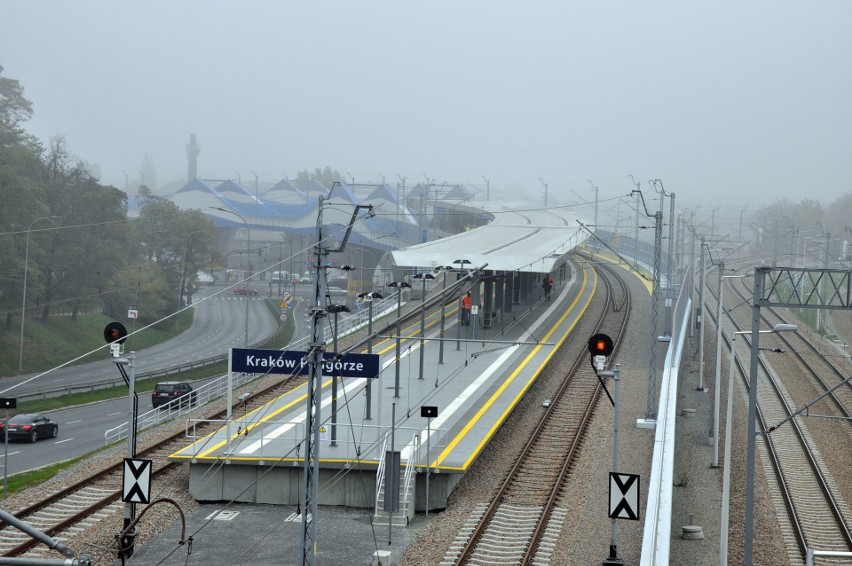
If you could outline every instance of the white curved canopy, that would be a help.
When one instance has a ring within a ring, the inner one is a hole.
[[[497,271],[522,271],[540,273],[549,272],[570,252],[589,237],[588,232],[579,224],[590,225],[586,219],[577,215],[569,208],[535,208],[522,204],[471,203],[471,206],[481,208],[494,216],[495,220],[488,225],[438,240],[391,252],[397,265],[427,268],[452,265],[457,260],[469,260],[471,268],[487,264],[487,269]]]

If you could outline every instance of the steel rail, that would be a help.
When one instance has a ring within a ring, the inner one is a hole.
[[[588,354],[584,351],[576,358],[568,375],[562,382],[550,405],[543,415],[531,436],[526,443],[512,468],[480,518],[478,524],[457,556],[456,563],[463,564],[471,560],[479,543],[523,468],[529,466],[528,457],[559,409],[561,399],[565,398],[565,393],[573,382],[573,377],[584,363],[588,363]],[[601,384],[596,382],[593,391],[585,403],[578,430],[559,466],[557,477],[550,489],[545,504],[525,550],[526,557],[522,563],[528,563],[528,558],[536,552],[540,541],[558,496],[559,490],[576,456],[600,394]],[[602,328],[608,317],[608,308],[612,306],[616,310],[610,282],[607,277],[603,277],[607,290],[606,302],[599,318],[594,324],[596,333]],[[614,341],[617,350],[627,319],[626,313],[621,320],[620,329]],[[621,307],[625,304],[622,300]]]
[[[790,473],[784,471],[781,456],[778,449],[767,433],[770,427],[766,422],[765,413],[758,403],[757,409],[759,429],[774,472],[781,490],[781,494],[801,556],[804,556],[808,545],[808,537],[805,531],[805,523],[812,524],[813,517],[801,517],[796,504],[794,490],[799,490],[791,482]],[[828,480],[819,463],[799,423],[794,419],[789,423],[813,474],[812,479],[822,494],[841,535],[845,536],[847,546],[852,549],[852,539],[837,500],[828,484]],[[765,360],[758,358],[760,368],[772,386],[772,390],[779,401],[780,405],[788,417],[794,410],[788,404],[781,391],[781,388]],[[737,358],[737,370],[747,391],[749,387],[748,372]],[[743,328],[728,310],[727,315],[737,331]],[[734,287],[742,300],[748,300],[747,296]],[[724,340],[730,350],[731,344],[729,338],[723,333]],[[711,318],[718,324],[714,313],[709,312]],[[718,297],[711,291],[711,295],[718,301]],[[769,322],[761,312],[762,319]]]

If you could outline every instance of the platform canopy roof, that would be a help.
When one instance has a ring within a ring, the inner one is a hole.
[[[570,207],[533,208],[526,204],[499,204],[478,202],[470,205],[481,208],[494,216],[494,221],[487,225],[442,239],[417,245],[392,252],[396,263],[403,266],[427,268],[458,265],[461,260],[470,261],[469,267],[480,267],[487,264],[486,270],[544,273],[552,271],[555,266],[564,261],[563,257],[591,236],[582,225],[590,225],[588,220],[575,214]]]

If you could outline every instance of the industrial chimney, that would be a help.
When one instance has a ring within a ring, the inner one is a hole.
[[[188,166],[187,183],[191,182],[197,179],[197,157],[200,152],[200,147],[196,141],[196,134],[192,133],[190,136],[190,143],[186,146],[186,150],[188,161]]]

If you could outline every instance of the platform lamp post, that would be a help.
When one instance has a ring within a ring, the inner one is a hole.
[[[337,406],[338,384],[338,376],[336,372],[332,376],[332,390],[331,409],[332,413],[331,422],[331,446],[337,446]],[[338,315],[342,312],[351,312],[349,308],[345,305],[338,305],[332,304],[326,306],[326,312],[334,314],[333,337],[333,346],[335,355],[339,356],[338,345]]]
[[[423,380],[425,347],[425,307],[426,285],[426,280],[434,280],[434,274],[426,272],[413,275],[412,278],[422,280],[422,293],[421,302],[425,304],[421,304],[420,337],[419,373],[418,380]]]
[[[404,281],[395,281],[388,283],[388,287],[396,289],[398,295],[397,306],[396,339],[395,358],[396,358],[394,398],[399,398],[400,378],[400,361],[401,355],[400,351],[401,345],[401,302],[403,289],[412,287],[410,284]]]
[[[212,207],[213,209],[235,215],[245,224],[247,232],[247,248],[248,260],[249,276],[245,283],[247,288],[252,275],[251,258],[251,235],[249,225],[243,216],[236,212],[222,207]],[[249,315],[250,294],[247,291],[246,296],[245,328],[244,347],[248,349]]]
[[[454,269],[461,271],[465,269],[465,265],[473,263],[466,259],[458,259],[451,262],[458,267]],[[461,319],[457,325],[457,332],[456,351],[460,351],[461,331]],[[464,291],[460,286],[459,290],[460,296],[459,300],[459,304],[461,305],[464,297]]]
[[[443,272],[442,280],[441,303],[441,321],[439,347],[439,364],[444,364],[444,338],[445,328],[446,290],[448,273],[456,270],[451,266],[442,266],[437,269]]]
[[[26,234],[25,257],[22,296],[21,319],[20,330],[19,358],[18,363],[18,371],[22,370],[23,349],[24,341],[25,316],[28,268],[28,252],[30,235],[33,225],[42,220],[55,219],[60,218],[57,216],[47,216],[34,219],[29,225]]]
[[[736,360],[736,335],[753,334],[753,330],[745,330],[732,333],[731,338],[731,349],[729,369],[726,423],[726,435],[724,451],[723,478],[723,487],[720,524],[720,547],[719,560],[720,566],[727,566],[727,561],[729,534],[729,517],[731,458],[731,443],[734,379]],[[797,326],[789,324],[777,324],[770,330],[757,330],[758,334],[774,333],[797,330]],[[750,381],[750,396],[752,391],[756,391],[756,372]],[[754,344],[752,344],[752,355],[755,359],[757,354],[754,350]],[[747,513],[749,512],[747,501]],[[750,429],[754,426],[750,424]],[[750,563],[750,559],[746,563]]]
[[[367,352],[372,355],[373,341],[373,332],[372,328],[373,318],[373,303],[374,299],[384,299],[382,293],[378,292],[358,293],[357,300],[368,303],[368,325]],[[368,379],[366,385],[365,392],[366,396],[365,411],[366,411],[365,420],[371,420],[371,385],[372,379]],[[381,393],[381,388],[379,385],[379,396]],[[380,375],[375,378],[380,380]]]

